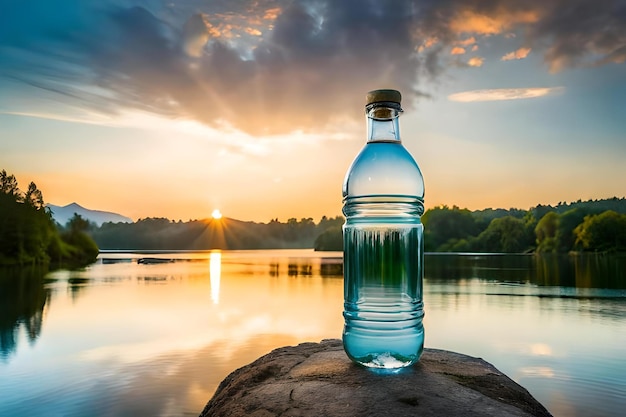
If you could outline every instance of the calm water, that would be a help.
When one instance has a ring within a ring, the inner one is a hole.
[[[97,263],[82,271],[59,271],[45,275],[35,270],[0,271],[0,416],[171,416],[198,415],[225,375],[276,347],[341,336],[342,326],[343,287],[341,253],[317,253],[305,250],[147,254],[102,254]],[[427,255],[424,287],[426,347],[448,349],[486,359],[525,387],[556,416],[618,416],[626,409],[626,257],[613,256],[567,257],[537,257],[530,255]],[[147,258],[171,259],[175,261],[158,264]]]

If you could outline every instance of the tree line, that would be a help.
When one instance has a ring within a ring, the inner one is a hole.
[[[56,224],[45,205],[41,191],[31,182],[25,192],[20,192],[16,178],[3,170],[0,174],[0,264],[29,264],[47,262],[87,262],[95,260],[99,249],[118,250],[179,250],[311,248],[318,250],[342,250],[342,233],[343,217],[324,217],[316,224],[312,218],[288,219],[285,223],[273,218],[269,223],[246,222],[228,218],[181,221],[175,221],[164,218],[145,218],[132,223],[103,223],[100,227],[76,215],[65,225]],[[472,211],[456,207],[440,206],[428,209],[422,217],[425,228],[425,250],[429,252],[503,252],[514,253],[535,252],[604,251],[626,251],[626,199],[614,197],[609,199],[560,203],[555,206],[539,205],[528,210],[512,209],[489,209]]]
[[[132,250],[137,249],[158,250],[260,249],[301,248],[312,248],[317,237],[329,228],[340,228],[343,221],[342,217],[329,218],[325,216],[316,224],[312,218],[291,218],[284,222],[274,219],[267,223],[246,222],[228,218],[181,221],[175,221],[165,218],[144,218],[132,223],[117,223],[107,222],[98,227],[93,223],[87,231],[102,250]]]
[[[422,218],[425,227],[425,250],[429,252],[503,252],[512,253],[588,251],[626,251],[626,199],[615,197],[611,199],[560,203],[555,206],[539,205],[529,210],[515,209],[489,209],[472,211],[456,207],[440,206],[428,209]],[[290,219],[284,223],[275,218],[267,223],[243,222],[229,218],[183,221],[174,221],[164,218],[145,218],[133,223],[105,223],[98,227],[92,224],[88,231],[101,249],[199,250],[219,248],[230,249],[313,248],[317,250],[342,250],[342,233],[343,217],[337,216],[333,218],[324,217],[316,224],[312,218]]]
[[[425,229],[425,252],[480,252],[503,253],[551,252],[566,253],[572,251],[626,251],[626,199],[614,197],[610,199],[581,201],[570,203],[561,202],[555,206],[539,205],[529,210],[513,209],[490,209],[471,211],[465,208],[442,206],[435,207],[426,211],[422,218]],[[316,248],[322,250],[342,250],[341,228],[328,229],[316,242]]]
[[[43,199],[43,195],[34,182],[30,183],[26,191],[22,192],[15,177],[2,170],[0,174],[0,265],[39,265],[43,264],[76,265],[83,265],[93,262],[96,258],[99,250],[96,244],[85,232],[88,226],[88,222],[79,216],[72,218],[65,227],[55,223],[50,212],[46,207]]]
[[[450,208],[446,206],[436,207],[427,211],[422,218],[425,229],[425,250],[437,252],[505,252],[514,253],[533,252],[608,251],[626,251],[626,199],[614,197],[610,199],[582,201],[571,203],[560,203],[555,206],[539,205],[529,210],[509,209],[471,211],[454,206]]]

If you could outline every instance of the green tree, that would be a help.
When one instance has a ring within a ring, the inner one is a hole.
[[[76,223],[75,229],[62,236],[56,226],[49,211],[45,206],[42,193],[32,181],[29,185],[27,190],[23,195],[19,190],[17,180],[3,169],[0,173],[0,264],[47,264],[50,260],[62,262],[67,261],[79,263],[93,262],[98,253],[98,248],[90,237],[82,231],[75,230],[82,227],[80,222]]]
[[[342,226],[345,221],[344,217],[342,216],[337,216],[333,218],[329,218],[325,216],[323,216],[317,226],[318,232],[319,233],[323,232],[327,229],[334,226]]]
[[[591,209],[587,208],[582,208],[576,207],[565,212],[559,216],[559,220],[555,238],[556,238],[557,250],[561,252],[567,252],[574,249],[576,240],[576,236],[574,231],[577,226],[582,223],[586,215],[592,214]]]
[[[555,211],[549,211],[539,221],[534,229],[537,245],[537,251],[542,252],[553,252],[557,250],[557,245],[556,236],[559,225],[560,216]]]
[[[4,170],[0,171],[0,263],[9,264],[27,264],[48,262],[47,248],[54,231],[54,226],[49,213],[45,208],[42,195],[34,183],[30,184],[26,195],[21,195],[16,178]]]
[[[463,239],[451,238],[444,244],[439,246],[438,251],[445,252],[467,252],[472,251],[472,246],[471,241],[476,238]]]
[[[0,193],[8,196],[13,197],[13,200],[18,202],[22,199],[20,191],[18,187],[18,183],[14,175],[10,175],[3,169],[0,173]]]
[[[342,226],[332,226],[327,229],[318,236],[315,240],[314,245],[314,249],[317,251],[339,251],[343,250],[343,243]]]
[[[422,216],[422,223],[424,224],[425,246],[425,251],[440,251],[453,250],[458,241],[464,239],[477,235],[479,231],[476,221],[469,210],[453,206],[451,209],[446,206],[431,208]]]
[[[509,216],[493,219],[488,227],[473,241],[473,249],[483,252],[499,252],[518,253],[525,252],[532,247],[532,242],[529,241],[525,220]]]
[[[80,215],[75,213],[73,217],[68,221],[66,231],[61,234],[61,239],[71,247],[68,250],[71,255],[73,261],[81,263],[81,264],[94,262],[99,252],[98,246],[95,242],[86,232],[90,228],[90,223]]]
[[[586,251],[622,251],[626,250],[626,215],[617,213],[611,210],[607,210],[601,214],[586,216],[583,221],[574,231],[576,238],[576,244]]]
[[[73,217],[68,220],[66,228],[72,233],[85,232],[90,229],[90,224],[88,220],[79,215],[80,214],[75,213]]]
[[[39,190],[34,182],[30,182],[27,190],[24,195],[24,202],[37,210],[45,209],[45,204],[43,200],[43,193]]]
[[[507,216],[511,216],[517,218],[524,218],[527,214],[527,212],[523,210],[512,208],[507,210],[500,208],[496,209],[490,208],[474,211],[473,210],[472,215],[474,217],[479,230],[483,232],[494,219]]]

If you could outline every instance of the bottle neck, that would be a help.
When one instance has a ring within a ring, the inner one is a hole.
[[[368,142],[400,142],[399,123],[399,116],[402,111],[398,103],[375,103],[367,106],[366,108],[367,122]]]

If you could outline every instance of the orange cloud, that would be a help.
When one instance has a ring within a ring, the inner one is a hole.
[[[417,48],[418,52],[422,52],[424,50],[433,46],[439,42],[439,39],[436,37],[428,37],[423,41],[421,45]]]
[[[222,32],[219,28],[214,26],[207,22],[207,30],[209,35],[214,38],[217,38],[222,36]]]
[[[476,39],[473,36],[466,39],[459,41],[456,42],[457,45],[463,46],[467,46],[472,45],[476,43]]]
[[[262,34],[262,32],[257,29],[251,28],[245,28],[245,32],[249,34],[249,35],[256,36],[261,36]]]
[[[424,45],[427,49],[428,48],[438,43],[439,41],[437,37],[429,37],[424,41]]]
[[[476,90],[457,93],[448,96],[449,101],[462,102],[470,102],[493,101],[524,99],[535,98],[564,92],[564,87],[541,87],[539,88],[508,88],[496,89]]]
[[[256,15],[250,16],[233,12],[228,12],[224,13],[215,13],[211,14],[203,13],[192,16],[186,24],[184,37],[185,47],[189,55],[194,56],[200,56],[205,45],[212,39],[239,39],[243,36],[260,38],[265,30],[272,28],[269,24]],[[266,12],[264,18],[268,19],[278,15],[280,9],[276,8]],[[254,49],[256,41],[248,40],[248,48]]]
[[[501,59],[502,61],[515,60],[522,59],[526,58],[531,51],[531,48],[523,47],[515,51],[505,54]]]
[[[265,20],[269,20],[273,21],[282,13],[282,9],[280,7],[276,7],[276,8],[267,9],[264,14],[263,19]]]
[[[468,64],[469,66],[474,67],[480,67],[482,66],[484,62],[484,58],[480,57],[473,57],[469,59]]]
[[[472,52],[477,51],[479,49],[478,45],[473,45],[471,49]]]
[[[534,11],[514,11],[502,10],[492,15],[487,15],[471,10],[463,10],[455,16],[455,17],[450,23],[450,28],[457,33],[474,33],[486,35],[492,35],[499,34],[506,31],[517,24],[528,23],[536,23],[539,19],[539,14]]]
[[[450,53],[452,54],[450,55],[461,55],[466,53],[466,51],[464,48],[460,47],[453,47]]]

